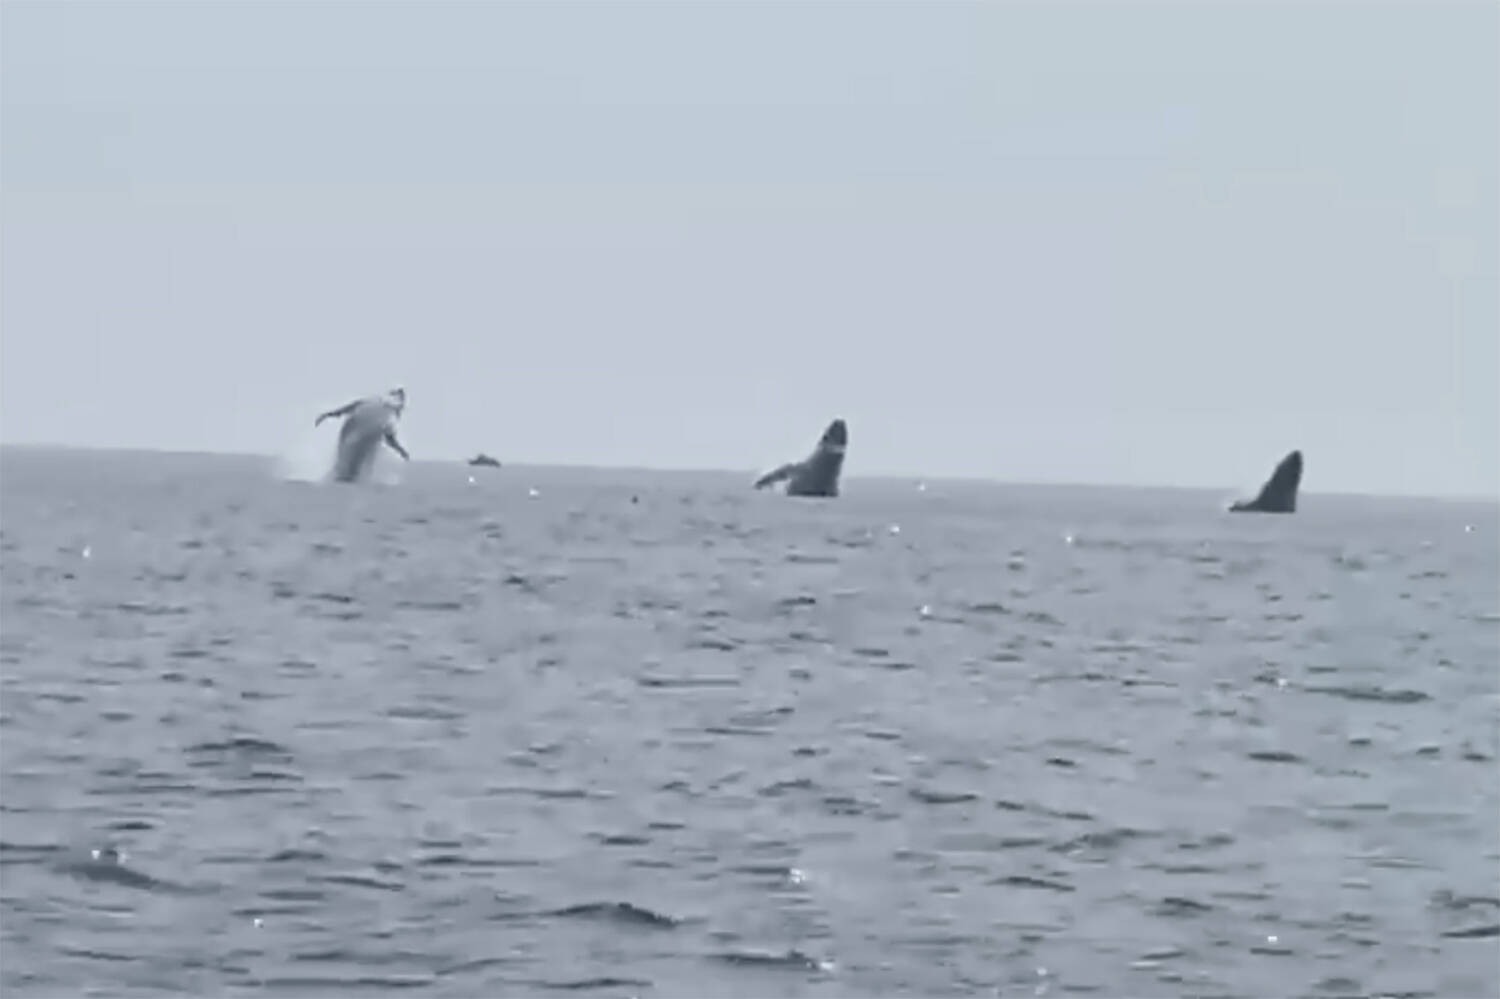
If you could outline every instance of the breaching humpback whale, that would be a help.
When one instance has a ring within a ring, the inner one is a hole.
[[[803,461],[786,464],[760,477],[754,484],[754,488],[761,489],[780,481],[788,481],[785,491],[788,496],[838,497],[840,478],[848,442],[848,432],[844,419],[834,419],[822,435],[813,453]]]
[[[1249,501],[1237,501],[1230,506],[1230,512],[1294,513],[1303,470],[1303,459],[1300,450],[1294,450],[1279,463],[1271,476],[1254,499]]]
[[[404,409],[405,395],[403,388],[396,388],[385,396],[372,396],[353,401],[341,407],[320,414],[315,421],[315,427],[327,419],[343,417],[333,475],[335,482],[354,482],[363,479],[371,469],[379,444],[383,441],[405,460],[409,460],[409,454],[396,438],[395,424]]]

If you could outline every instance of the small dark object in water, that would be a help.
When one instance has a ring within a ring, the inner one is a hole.
[[[1253,500],[1236,502],[1230,508],[1230,512],[1294,513],[1303,470],[1303,459],[1300,451],[1294,450],[1280,462],[1257,496]]]
[[[469,466],[484,467],[501,467],[501,463],[493,457],[483,453],[479,453],[468,461]]]

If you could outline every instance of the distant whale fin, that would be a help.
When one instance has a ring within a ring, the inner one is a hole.
[[[801,466],[801,462],[793,462],[781,466],[763,475],[754,482],[754,489],[761,489],[790,478]]]
[[[1271,476],[1254,499],[1247,502],[1241,501],[1231,505],[1230,512],[1294,513],[1303,470],[1303,459],[1300,450],[1294,450],[1279,463]]]

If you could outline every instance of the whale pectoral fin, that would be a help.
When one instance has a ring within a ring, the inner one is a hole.
[[[393,430],[387,430],[384,434],[384,441],[405,460],[410,461],[409,454],[399,442]]]
[[[356,400],[345,405],[320,414],[315,421],[315,427],[319,425],[324,421],[328,419],[344,417],[350,414],[358,405],[360,400]]]
[[[761,489],[780,481],[790,478],[799,467],[799,463],[789,463],[763,475],[754,484],[754,489]]]

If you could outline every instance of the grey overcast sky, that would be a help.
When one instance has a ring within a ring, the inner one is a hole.
[[[316,411],[401,383],[410,393],[404,434],[417,457],[454,458],[484,450],[513,462],[758,469],[804,453],[833,415],[851,422],[850,473],[1253,488],[1293,446],[1307,453],[1309,491],[1492,495],[1500,491],[1500,5],[1492,2],[961,2],[264,0],[2,0],[1,11],[0,441],[279,454],[307,434]]]

